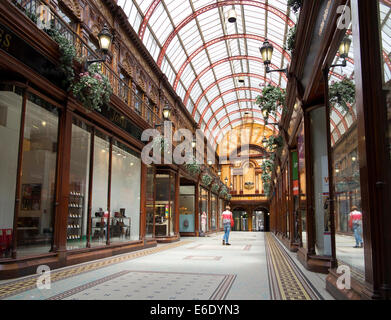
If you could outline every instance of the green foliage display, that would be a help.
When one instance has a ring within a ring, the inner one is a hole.
[[[289,51],[292,54],[294,52],[296,43],[296,35],[297,27],[295,26],[289,30],[287,37],[286,46],[285,44],[284,49]]]
[[[63,73],[65,78],[63,82],[64,87],[67,87],[69,91],[72,89],[72,86],[75,79],[75,75],[73,65],[74,61],[77,60],[76,50],[72,43],[68,40],[65,36],[61,35],[59,31],[55,29],[50,29],[46,31],[50,37],[58,44],[61,55],[60,54],[60,59],[59,70]]]
[[[100,72],[100,64],[96,63],[90,65],[87,71],[81,73],[76,76],[74,70],[74,62],[81,62],[77,56],[75,48],[71,42],[56,29],[45,30],[58,45],[61,54],[60,59],[59,70],[63,73],[64,77],[63,85],[79,100],[86,109],[90,111],[95,110],[100,111],[102,106],[109,102],[113,91],[108,78]]]
[[[272,136],[269,137],[268,142],[268,149],[272,151],[275,151],[279,149],[283,146],[283,140],[282,136],[277,136],[277,137],[272,135]]]
[[[257,97],[256,102],[259,106],[262,112],[262,113],[266,112],[266,119],[271,115],[276,116],[276,113],[279,106],[285,108],[286,104],[286,91],[277,87],[273,86],[269,84],[269,85],[264,88],[262,92],[262,95]]]
[[[353,105],[355,102],[355,85],[352,80],[351,80],[346,77],[344,79],[338,82],[332,82],[329,88],[329,100],[331,104],[339,104],[345,111],[350,112],[350,108],[349,108],[348,104]]]
[[[269,159],[265,160],[261,165],[261,168],[263,172],[267,172],[269,173],[273,172],[274,168],[274,161],[273,161]]]

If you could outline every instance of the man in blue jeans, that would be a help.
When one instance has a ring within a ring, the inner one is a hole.
[[[223,244],[224,245],[232,245],[228,242],[229,240],[229,235],[231,227],[231,221],[233,221],[233,218],[232,213],[229,206],[226,206],[226,210],[222,213],[222,217],[224,229]]]

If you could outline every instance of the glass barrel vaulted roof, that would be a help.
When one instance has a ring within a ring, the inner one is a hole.
[[[259,108],[253,102],[268,82],[286,89],[287,80],[284,74],[279,72],[267,74],[259,51],[266,37],[273,45],[274,51],[271,68],[276,69],[288,67],[291,57],[284,49],[286,38],[290,28],[295,25],[297,18],[287,5],[287,0],[264,0],[260,1],[248,0],[118,0],[117,4],[122,8],[134,29],[167,78],[211,143],[218,143],[228,131],[240,124],[250,115],[255,123],[265,124]],[[228,23],[228,13],[229,9],[234,9],[237,16],[236,23]],[[239,77],[244,77],[244,83],[238,82]],[[280,119],[271,119],[272,123]]]

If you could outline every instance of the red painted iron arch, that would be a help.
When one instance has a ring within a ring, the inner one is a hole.
[[[279,86],[277,84],[269,79],[268,79],[263,76],[257,74],[249,73],[237,73],[239,74],[228,75],[220,79],[213,83],[205,89],[198,99],[194,106],[192,113],[193,117],[195,116],[195,113],[201,100],[206,94],[211,89],[218,84],[226,80],[233,78],[240,77],[240,76],[257,78],[261,80],[265,81],[275,86]]]
[[[207,67],[199,73],[188,88],[184,99],[184,104],[186,105],[190,96],[191,92],[195,85],[201,78],[203,76],[214,67],[219,65],[225,63],[238,60],[250,60],[258,62],[263,64],[263,60],[261,58],[252,56],[245,56],[244,55],[240,56],[228,57],[220,60]],[[271,66],[272,69],[279,69],[278,67],[273,64]],[[285,74],[282,75],[287,82],[287,78]],[[176,90],[176,87],[174,87],[174,90]]]
[[[198,48],[191,54],[190,54],[188,58],[184,63],[179,70],[173,86],[176,90],[180,78],[183,72],[192,59],[208,47],[219,42],[227,40],[242,38],[250,39],[262,42],[265,41],[265,38],[261,36],[249,34],[234,34],[230,35],[227,35],[211,40]],[[288,62],[290,62],[291,58],[289,54],[280,46],[273,41],[269,40],[270,43],[273,44],[274,48],[282,54],[284,55]]]
[[[259,1],[249,0],[227,0],[225,1],[217,2],[206,6],[196,11],[192,14],[187,17],[183,20],[178,25],[170,34],[166,40],[162,48],[157,61],[158,66],[161,66],[165,53],[169,46],[171,42],[181,29],[198,16],[206,12],[219,7],[235,5],[246,5],[258,7],[268,11],[269,12],[274,14],[280,18],[285,22],[292,28],[295,24],[287,15],[278,9],[272,6]]]

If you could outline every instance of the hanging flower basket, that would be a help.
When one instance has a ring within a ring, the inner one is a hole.
[[[228,194],[228,189],[225,185],[221,188],[220,195],[221,197],[225,198]]]
[[[195,176],[201,173],[201,165],[197,163],[196,158],[193,156],[191,161],[189,163],[185,163],[184,166],[184,167],[191,175]]]
[[[217,193],[218,193],[219,189],[220,189],[220,185],[219,184],[215,182],[216,183],[213,183],[211,188],[212,192]]]
[[[232,199],[232,195],[231,194],[227,194],[226,199],[228,201],[230,201]]]
[[[207,174],[204,174],[201,178],[202,183],[207,187],[211,184],[212,180],[213,180],[211,176]]]
[[[257,97],[256,102],[259,106],[261,110],[264,115],[265,120],[271,115],[276,116],[277,111],[279,106],[285,108],[286,104],[286,91],[274,86],[269,85],[264,88],[262,92],[262,95]]]
[[[108,79],[105,75],[101,74],[99,68],[99,64],[96,63],[89,66],[88,71],[83,73],[80,73],[78,81],[74,83],[72,90],[74,95],[83,105],[87,109],[91,111],[96,110],[101,112],[101,107],[109,102],[112,93],[112,89],[110,83]]]
[[[346,112],[350,112],[350,108],[349,108],[348,104],[353,105],[355,102],[355,84],[349,78],[345,77],[344,79],[338,82],[334,82],[330,85],[329,90],[329,100],[331,104],[339,104]]]

